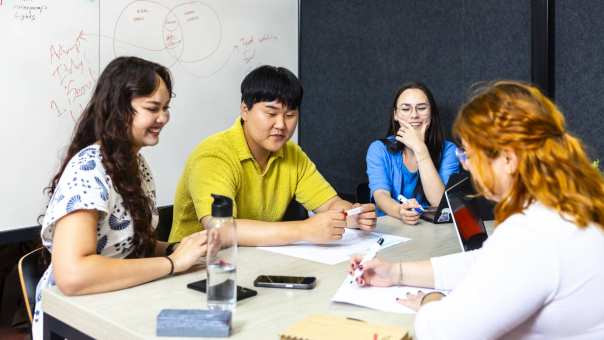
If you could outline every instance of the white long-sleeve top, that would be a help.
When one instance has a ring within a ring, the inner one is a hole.
[[[511,216],[498,226],[480,250],[435,258],[431,259],[435,277],[435,289],[453,289],[448,296],[440,301],[427,304],[420,309],[415,319],[415,332],[418,339],[544,339],[604,339],[604,232],[601,227],[592,224],[585,228],[580,228],[562,217],[557,212],[538,203],[533,203],[523,213]]]

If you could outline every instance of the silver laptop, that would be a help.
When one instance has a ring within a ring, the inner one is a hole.
[[[451,186],[445,191],[445,195],[451,214],[452,219],[462,251],[468,251],[481,248],[483,243],[488,237],[484,222],[480,216],[479,209],[473,203],[472,196],[475,192],[469,177],[465,177],[458,182]]]

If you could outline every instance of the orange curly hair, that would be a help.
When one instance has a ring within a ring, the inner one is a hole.
[[[469,160],[477,171],[474,175],[475,185],[482,194],[493,193],[495,179],[490,166],[491,160],[499,156],[501,150],[512,149],[518,157],[518,168],[515,174],[510,192],[499,201],[495,209],[495,217],[498,224],[514,213],[519,213],[531,203],[536,201],[559,212],[566,218],[571,220],[579,226],[584,227],[591,222],[595,222],[602,228],[604,224],[604,181],[598,169],[592,165],[580,140],[566,131],[564,116],[552,101],[542,94],[538,88],[529,84],[515,81],[496,81],[481,88],[463,105],[454,123],[453,132],[454,136],[463,140],[474,152]]]

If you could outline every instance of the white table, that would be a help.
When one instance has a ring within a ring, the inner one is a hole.
[[[331,299],[345,277],[346,262],[331,266],[273,253],[250,247],[239,247],[237,280],[239,285],[257,290],[258,295],[238,303],[234,318],[232,339],[274,339],[290,325],[310,314],[324,313],[341,315],[381,324],[398,325],[411,330],[414,316],[389,313],[351,305],[332,303]],[[206,309],[206,295],[186,288],[187,283],[205,278],[205,270],[174,276],[131,288],[113,292],[74,297],[64,296],[56,287],[43,291],[44,310],[51,322],[45,324],[54,332],[73,338],[85,334],[96,339],[156,339],[156,318],[161,309],[169,308],[186,309]],[[461,251],[451,224],[434,225],[423,221],[416,226],[407,226],[390,217],[382,217],[378,219],[377,231],[408,237],[412,240],[381,250],[378,256],[393,260],[418,260]],[[277,289],[253,287],[253,279],[262,274],[305,276],[317,276],[317,286],[312,290]],[[71,333],[75,328],[80,332]]]

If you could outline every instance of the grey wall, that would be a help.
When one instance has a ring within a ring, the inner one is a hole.
[[[555,6],[555,42],[556,50],[555,73],[556,101],[562,111],[566,115],[568,127],[573,133],[583,139],[592,158],[604,161],[604,120],[602,116],[604,108],[604,22],[601,17],[604,12],[604,2],[596,0],[584,1],[568,1],[558,0]]]
[[[322,173],[339,192],[352,193],[358,183],[365,181],[365,153],[370,142],[383,137],[388,126],[391,103],[395,92],[402,83],[417,80],[423,82],[432,89],[443,117],[444,129],[448,136],[456,110],[464,99],[470,85],[478,81],[506,78],[530,81],[530,1],[468,0],[426,0],[422,1],[400,0],[367,1],[359,0],[301,0],[301,15],[300,76],[305,88],[305,96],[301,110],[300,143]]]

